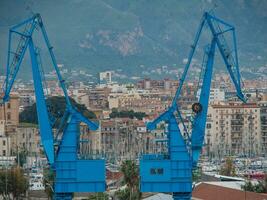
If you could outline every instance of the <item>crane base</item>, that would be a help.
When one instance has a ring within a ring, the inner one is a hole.
[[[149,155],[144,155],[140,162],[140,168],[141,182],[140,184],[141,188],[141,192],[169,192],[180,193],[186,194],[190,195],[192,191],[192,160],[173,160],[167,159],[163,155],[151,154]]]
[[[68,161],[70,162],[64,161],[62,162],[58,161],[56,166],[57,166],[56,172],[55,193],[61,193],[84,192],[101,192],[105,191],[106,187],[105,178],[105,161],[101,159],[97,160],[84,160]]]

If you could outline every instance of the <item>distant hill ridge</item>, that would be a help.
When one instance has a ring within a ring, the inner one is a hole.
[[[51,42],[55,48],[55,53],[59,63],[63,63],[67,67],[82,69],[89,69],[93,74],[103,70],[112,69],[121,69],[129,74],[140,74],[140,65],[147,67],[166,65],[173,65],[182,66],[182,60],[187,56],[203,11],[208,10],[216,6],[215,12],[218,17],[222,18],[236,26],[238,40],[240,63],[243,67],[250,66],[256,67],[267,64],[267,11],[267,0],[224,0],[220,1],[208,0],[163,0],[140,0],[136,1],[118,0],[63,0],[59,1],[49,0],[22,0],[18,1],[12,0],[1,0],[0,5],[0,69],[2,73],[6,61],[7,39],[8,28],[12,25],[17,23],[30,16],[30,10],[41,13]]]

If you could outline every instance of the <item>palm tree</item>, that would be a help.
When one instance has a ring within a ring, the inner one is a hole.
[[[138,168],[135,162],[131,160],[127,160],[123,162],[121,168],[121,172],[123,173],[124,177],[124,181],[126,184],[128,188],[124,191],[120,191],[118,194],[118,197],[123,196],[123,199],[126,200],[126,199],[131,200],[139,200],[141,196],[141,194],[139,190],[139,173]]]

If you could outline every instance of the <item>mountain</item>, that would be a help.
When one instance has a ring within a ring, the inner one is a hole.
[[[203,12],[213,8],[217,16],[236,26],[239,53],[240,67],[247,67],[256,68],[267,64],[267,11],[267,0],[223,0],[219,1],[209,0],[138,0],[65,0],[58,1],[50,0],[0,0],[0,72],[2,72],[6,62],[8,31],[9,27],[21,21],[37,12],[41,13],[44,22],[51,42],[54,47],[58,63],[63,63],[67,68],[78,69],[85,69],[94,74],[103,70],[112,70],[119,69],[129,75],[140,75],[140,66],[150,69],[156,66],[183,66],[182,62],[187,56]],[[45,64],[50,65],[44,58]],[[26,74],[27,70],[21,72]],[[24,61],[24,65],[29,65]]]

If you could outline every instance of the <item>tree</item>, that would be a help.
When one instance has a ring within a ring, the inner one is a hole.
[[[27,155],[28,152],[25,150],[21,151],[20,151],[17,156],[17,163],[18,163],[20,167],[24,167],[22,166],[26,163]]]
[[[252,183],[249,179],[249,181],[246,181],[246,183],[240,187],[245,191],[249,191],[259,193],[267,193],[267,174],[265,174],[265,176],[264,180],[260,181],[257,182],[259,183],[253,184]]]
[[[14,168],[0,171],[0,193],[4,200],[5,199],[10,199],[10,196],[12,196],[12,199],[21,199],[22,196],[25,195],[28,188],[28,186],[29,188],[28,181],[24,175],[23,171],[20,167],[16,167]]]
[[[43,183],[45,186],[45,191],[49,198],[52,199],[53,195],[54,190],[53,192],[54,182],[55,176],[54,172],[50,169],[45,169],[44,172],[44,176]]]
[[[128,118],[132,119],[135,118],[139,120],[141,120],[148,115],[145,114],[147,113],[141,112],[135,112],[132,110],[129,111],[127,110],[118,111],[118,109],[114,108],[112,109],[112,113],[110,113],[110,118]]]
[[[141,198],[141,194],[139,190],[139,173],[138,168],[135,162],[131,160],[127,160],[122,163],[121,170],[124,176],[124,181],[127,186],[127,188],[123,190],[116,192],[116,196],[121,200],[138,200]]]
[[[0,173],[0,193],[3,199],[10,199],[11,187],[11,175],[10,170],[1,170]]]
[[[56,120],[55,123],[55,127],[58,127],[60,120],[63,116],[66,108],[66,105],[65,98],[61,96],[55,96],[53,97],[49,97],[46,101],[48,108],[49,111],[51,115]],[[19,118],[20,122],[36,124],[38,124],[37,112],[36,108],[36,104],[33,104],[33,105],[26,108],[20,113]],[[90,119],[96,119],[96,115],[91,111],[90,111],[83,105],[76,103],[74,99],[70,98],[70,100],[73,106],[86,117]]]
[[[193,170],[192,178],[194,182],[198,182],[201,178],[202,174],[202,170],[199,166],[197,169]]]
[[[246,181],[244,185],[241,185],[241,188],[245,191],[249,191],[254,192],[254,187],[251,181]]]
[[[117,199],[118,198],[120,200],[131,200],[130,198],[131,194],[130,196],[130,190],[131,189],[127,188],[122,190],[116,191],[115,195]]]
[[[233,161],[232,158],[228,157],[227,157],[225,161],[225,163],[221,169],[220,172],[221,175],[230,176],[234,176],[236,175],[235,166]]]

